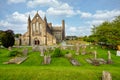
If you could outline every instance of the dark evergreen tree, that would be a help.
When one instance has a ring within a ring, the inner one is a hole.
[[[14,32],[11,30],[6,30],[8,31],[4,31],[4,33],[2,35],[1,41],[3,46],[7,48],[10,47],[12,47],[13,46],[15,41],[14,36]]]

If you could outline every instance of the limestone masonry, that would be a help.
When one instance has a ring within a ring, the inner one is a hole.
[[[35,16],[34,16],[32,20],[31,19],[29,15],[28,19],[28,23],[27,32],[25,33],[21,36],[20,37],[20,44],[23,45],[50,45],[55,44],[59,42],[60,42],[65,39],[65,22],[66,21],[62,20],[62,25],[60,26],[53,26],[52,23],[48,23],[45,15],[44,19],[42,19],[38,13],[38,11]]]

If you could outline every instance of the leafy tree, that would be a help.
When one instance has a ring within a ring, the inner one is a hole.
[[[18,38],[19,38],[19,36],[23,35],[21,34],[15,34],[15,37]]]
[[[93,30],[92,28],[92,35],[89,36],[90,41],[92,39],[98,43],[102,43],[103,44],[104,42],[104,46],[105,44],[108,48],[108,46],[112,46],[112,48],[120,44],[120,16],[118,16],[115,18],[116,19],[111,22],[106,21],[101,24],[97,26],[94,26]]]
[[[11,30],[6,30],[8,31],[4,31],[3,35],[2,33],[1,41],[3,46],[7,48],[11,46],[12,47],[13,46],[15,41],[14,36],[14,32]]]

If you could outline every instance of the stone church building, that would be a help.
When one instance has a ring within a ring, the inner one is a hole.
[[[27,32],[25,33],[21,36],[20,37],[20,44],[23,45],[52,45],[60,42],[65,39],[65,22],[66,21],[62,20],[62,25],[60,26],[53,26],[52,23],[48,23],[47,20],[46,15],[43,20],[38,13],[38,11],[33,18],[32,20],[29,15],[28,20]]]

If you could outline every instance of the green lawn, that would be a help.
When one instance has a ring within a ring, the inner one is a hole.
[[[101,80],[102,72],[104,70],[110,72],[112,75],[113,80],[120,80],[120,57],[116,56],[116,52],[115,50],[111,50],[112,55],[112,59],[114,63],[112,64],[107,64],[98,66],[94,66],[90,64],[89,64],[84,60],[87,58],[91,58],[94,56],[90,54],[84,55],[78,55],[80,56],[73,55],[75,59],[77,59],[81,64],[81,66],[75,66],[71,65],[71,64],[67,59],[63,57],[57,58],[52,58],[51,64],[49,65],[44,65],[42,64],[43,58],[41,57],[39,52],[32,52],[31,48],[29,48],[29,50],[28,59],[24,62],[23,63],[18,65],[16,64],[11,64],[5,65],[7,64],[1,64],[4,62],[12,58],[8,56],[9,51],[6,49],[2,49],[4,48],[0,49],[0,80]],[[98,57],[105,58],[103,59],[107,60],[107,49],[102,49],[99,47],[98,46],[96,50],[98,53]],[[94,49],[90,49],[88,47],[86,51],[89,52],[94,51]],[[15,48],[13,49],[16,50],[22,51],[23,48],[19,49]],[[75,51],[67,50],[73,54],[75,53]],[[64,49],[63,53],[65,51]]]

